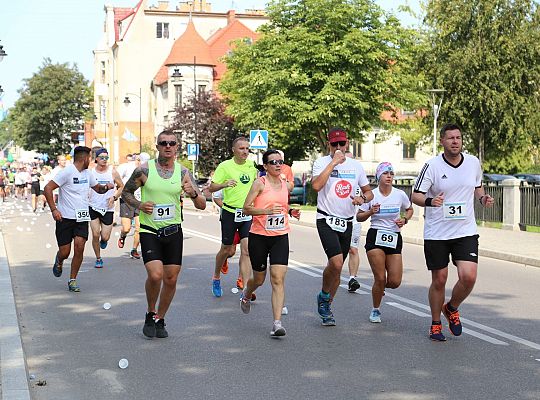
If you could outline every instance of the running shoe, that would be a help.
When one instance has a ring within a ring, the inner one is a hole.
[[[130,253],[130,258],[136,259],[140,259],[141,257],[137,250],[136,249],[132,249]]]
[[[221,286],[220,279],[213,279],[212,282],[212,292],[215,297],[221,297],[222,295],[222,290]]]
[[[286,331],[284,327],[282,326],[281,321],[275,321],[273,324],[272,331],[271,329],[270,336],[275,337],[279,337],[284,336],[286,335]]]
[[[243,292],[240,297],[240,305],[241,309],[244,314],[248,314],[250,312],[251,304],[251,300],[245,298],[245,294]]]
[[[228,262],[228,260],[226,259],[221,268],[221,273],[223,274],[227,274],[229,269]]]
[[[243,281],[241,277],[238,277],[237,282],[236,280],[236,285],[239,290],[243,290],[244,288]]]
[[[375,310],[372,310],[369,317],[369,321],[372,323],[381,323],[381,313],[379,310],[373,309]]]
[[[255,293],[254,291],[251,296],[251,301],[255,301],[257,298],[256,294]]]
[[[446,341],[446,339],[442,332],[442,324],[437,324],[435,325],[431,325],[429,333],[430,339],[433,341]]]
[[[449,325],[449,328],[451,332],[454,336],[460,336],[462,332],[462,325],[461,325],[459,312],[458,310],[452,311],[450,311],[448,307],[448,303],[446,303],[445,305],[444,303],[442,310],[444,315],[448,321]]]
[[[123,236],[121,235],[118,240],[117,244],[119,248],[123,248],[125,243],[126,236]]]
[[[99,244],[101,249],[106,249],[106,248],[108,244],[108,242],[103,240],[102,241],[101,239]]]
[[[97,258],[95,264],[95,268],[103,268],[103,262],[102,258]]]
[[[55,277],[60,277],[62,274],[62,263],[60,263],[58,258],[58,254],[56,254],[55,259],[52,270]]]
[[[68,290],[71,292],[80,292],[80,288],[78,285],[76,280],[74,279],[70,279],[68,282]]]
[[[158,338],[164,338],[168,337],[168,333],[166,329],[165,328],[166,325],[163,318],[161,318],[155,321],[155,336]]]
[[[155,313],[153,312],[147,312],[145,316],[145,321],[143,329],[143,333],[146,337],[150,337],[151,338],[156,336],[156,324],[154,319]]]
[[[355,278],[351,278],[348,283],[348,290],[351,294],[360,288],[360,284],[358,282]]]
[[[334,326],[336,325],[334,317],[332,312],[330,308],[330,299],[325,299],[321,296],[321,292],[317,296],[318,311],[319,315],[322,320],[322,326]]]

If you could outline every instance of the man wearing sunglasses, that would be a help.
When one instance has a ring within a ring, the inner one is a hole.
[[[178,276],[182,265],[183,243],[181,201],[182,193],[191,198],[195,207],[202,210],[206,208],[206,199],[200,192],[194,179],[188,169],[176,162],[178,147],[175,133],[167,130],[160,133],[157,138],[158,157],[147,161],[137,167],[125,185],[122,196],[126,203],[140,211],[140,235],[142,255],[147,273],[145,288],[148,306],[142,333],[147,337],[166,338],[168,334],[165,325],[164,318],[175,294]],[[141,187],[141,200],[136,200],[135,191]]]
[[[328,136],[328,143],[329,155],[320,158],[315,161],[313,168],[312,188],[318,192],[317,201],[317,218],[316,225],[323,248],[328,258],[328,262],[323,274],[322,289],[317,298],[318,310],[323,326],[336,326],[335,320],[331,309],[331,305],[340,283],[341,273],[344,262],[349,252],[352,234],[352,222],[355,215],[355,207],[371,200],[373,196],[366,174],[361,164],[357,160],[344,156],[349,144],[346,131],[338,127],[330,129]],[[359,187],[360,191],[356,192]]]
[[[116,186],[116,190],[110,189],[107,193],[99,194],[90,189],[89,200],[90,225],[92,233],[92,246],[96,257],[95,268],[103,268],[103,262],[100,251],[106,248],[111,235],[115,202],[119,197],[125,184],[116,170],[108,165],[109,156],[106,148],[100,148],[95,151],[95,167],[90,170],[96,179],[101,184],[111,184]]]

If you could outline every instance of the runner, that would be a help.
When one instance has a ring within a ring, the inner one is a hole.
[[[335,326],[336,323],[331,308],[331,303],[335,296],[340,283],[341,273],[344,262],[349,252],[352,232],[352,222],[355,211],[355,205],[360,205],[371,200],[373,196],[369,183],[362,165],[357,161],[343,155],[349,144],[346,132],[341,128],[332,128],[328,134],[328,143],[329,155],[320,158],[315,161],[313,168],[312,188],[318,193],[317,200],[317,229],[324,250],[328,258],[328,263],[323,274],[322,289],[317,296],[318,312],[322,320],[322,326]],[[353,196],[358,186],[362,193],[358,196]]]
[[[34,213],[37,213],[38,202],[38,198],[41,196],[40,181],[42,176],[43,175],[39,172],[37,167],[33,167],[32,169],[31,176],[31,201],[32,209]]]
[[[6,183],[8,180],[3,169],[1,170],[0,171],[0,196],[3,203],[5,200],[6,194],[5,190],[6,186]]]
[[[55,176],[66,167],[67,163],[67,160],[65,155],[61,155],[57,156],[57,164],[53,169],[51,172],[51,179],[54,179]],[[54,200],[56,204],[58,201],[58,193],[59,193],[58,189],[56,189],[53,194],[54,194]]]
[[[356,217],[361,223],[371,217],[371,226],[367,233],[365,247],[374,278],[372,293],[373,308],[369,317],[371,323],[381,323],[380,305],[386,288],[394,289],[400,286],[402,278],[403,268],[401,252],[402,246],[401,228],[409,221],[413,214],[412,204],[405,192],[392,186],[394,173],[392,165],[387,162],[381,162],[376,169],[376,177],[379,183],[377,188],[373,191],[374,197],[370,202],[361,205]],[[403,210],[405,215],[400,216]]]
[[[349,251],[348,269],[349,271],[348,292],[353,293],[361,287],[357,279],[360,263],[360,257],[358,249],[360,244],[361,232],[361,223],[356,219],[358,218],[353,218],[351,241],[351,245]],[[353,154],[350,150],[345,151],[345,156],[354,159]],[[355,196],[358,196],[360,193],[360,187],[357,187],[357,190],[355,192]],[[359,209],[359,206],[355,206],[355,216]]]
[[[89,211],[91,220],[90,225],[92,232],[92,246],[96,257],[95,268],[103,268],[103,260],[101,256],[101,250],[106,248],[111,235],[115,201],[119,198],[124,185],[117,171],[108,164],[109,157],[107,149],[101,148],[95,151],[95,167],[90,170],[96,180],[101,184],[111,184],[116,187],[116,191],[112,189],[102,195],[90,190],[89,196]]]
[[[199,191],[190,171],[176,162],[178,147],[176,136],[172,131],[163,131],[157,137],[157,149],[159,153],[157,160],[150,160],[137,167],[125,186],[122,195],[126,203],[135,209],[141,210],[141,236],[142,254],[147,274],[145,287],[148,306],[142,333],[147,337],[166,338],[168,334],[164,318],[175,294],[177,281],[182,265],[183,242],[181,205],[180,201],[182,191],[191,198],[196,208],[203,210],[206,206],[206,199]],[[141,201],[136,200],[134,192],[141,187]],[[159,305],[155,308],[159,297]]]
[[[248,238],[252,217],[243,214],[243,204],[254,180],[258,172],[253,162],[247,160],[249,153],[249,140],[244,137],[238,137],[233,142],[232,150],[234,155],[232,159],[227,160],[219,164],[214,175],[208,191],[213,192],[223,189],[224,197],[221,218],[222,243],[216,258],[214,275],[212,281],[212,292],[215,297],[222,297],[222,292],[220,275],[222,267],[228,256],[233,250],[233,242],[236,231],[240,236],[240,255],[239,266],[244,283],[251,277],[251,267],[248,252]]]
[[[288,264],[289,246],[288,233],[290,229],[288,220],[289,216],[300,217],[300,209],[289,209],[288,202],[289,192],[287,182],[281,177],[282,171],[283,159],[277,150],[268,150],[263,155],[263,164],[266,171],[266,175],[257,179],[252,186],[245,201],[243,210],[245,215],[253,215],[253,221],[250,229],[248,246],[253,275],[248,281],[240,299],[240,305],[243,312],[247,314],[250,310],[251,297],[254,291],[265,282],[268,258],[270,258],[270,269],[272,292],[273,325],[270,336],[285,336],[286,331],[281,322],[281,315],[284,304],[284,282]]]
[[[415,185],[412,201],[416,204],[425,208],[424,241],[424,251],[427,267],[431,271],[432,281],[429,290],[429,297],[432,319],[429,335],[433,341],[445,341],[440,316],[442,311],[448,321],[451,333],[456,336],[462,335],[462,327],[458,308],[471,292],[476,281],[478,261],[478,237],[474,209],[475,197],[483,207],[491,207],[494,202],[493,198],[485,193],[482,183],[482,170],[479,160],[474,156],[462,153],[463,138],[460,127],[455,124],[445,124],[440,131],[440,143],[443,148],[443,153],[429,160],[422,169]],[[458,271],[458,280],[453,288],[450,300],[445,304],[445,290],[448,274],[449,255]]]
[[[88,223],[90,219],[88,197],[88,191],[90,187],[98,193],[105,193],[112,188],[113,184],[101,185],[87,169],[90,162],[90,148],[83,146],[77,146],[74,150],[74,162],[70,165],[57,173],[55,177],[45,186],[44,193],[56,224],[56,236],[59,249],[55,258],[53,269],[54,277],[60,277],[62,273],[64,260],[68,258],[71,250],[71,242],[74,242],[74,252],[71,264],[70,278],[68,282],[68,290],[74,292],[79,292],[80,288],[76,280],[82,262],[84,249],[88,236]],[[58,208],[54,202],[53,191],[59,188]]]
[[[123,196],[120,199],[120,206],[121,228],[120,236],[117,243],[119,249],[124,247],[126,238],[132,227],[132,221],[134,226],[133,245],[130,254],[130,258],[140,259],[140,255],[137,250],[140,242],[139,227],[140,223],[139,218],[139,210],[132,207],[124,201]],[[125,186],[125,184],[132,175],[137,166],[137,162],[131,153],[126,156],[126,163],[119,165],[117,170]]]

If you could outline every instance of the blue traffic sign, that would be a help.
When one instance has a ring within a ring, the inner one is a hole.
[[[261,149],[266,150],[268,147],[268,131],[266,130],[251,130],[250,133],[250,148],[253,149]]]
[[[199,151],[200,145],[198,144],[187,144],[187,152],[188,156],[197,156],[199,155]]]

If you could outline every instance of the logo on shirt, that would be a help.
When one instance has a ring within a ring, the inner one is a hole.
[[[86,179],[80,179],[77,177],[73,177],[73,184],[84,184],[88,183],[88,180]]]
[[[239,179],[241,183],[246,184],[250,182],[250,176],[246,174],[241,174],[243,175],[240,175]]]
[[[341,180],[336,183],[335,187],[335,191],[336,195],[340,198],[346,198],[350,196],[352,192],[352,187],[351,183],[345,180]]]
[[[355,170],[333,170],[330,175],[330,177],[336,178],[347,179],[351,179],[355,180],[356,176]]]
[[[442,175],[441,179],[447,179],[447,177],[444,173],[443,176]]]

